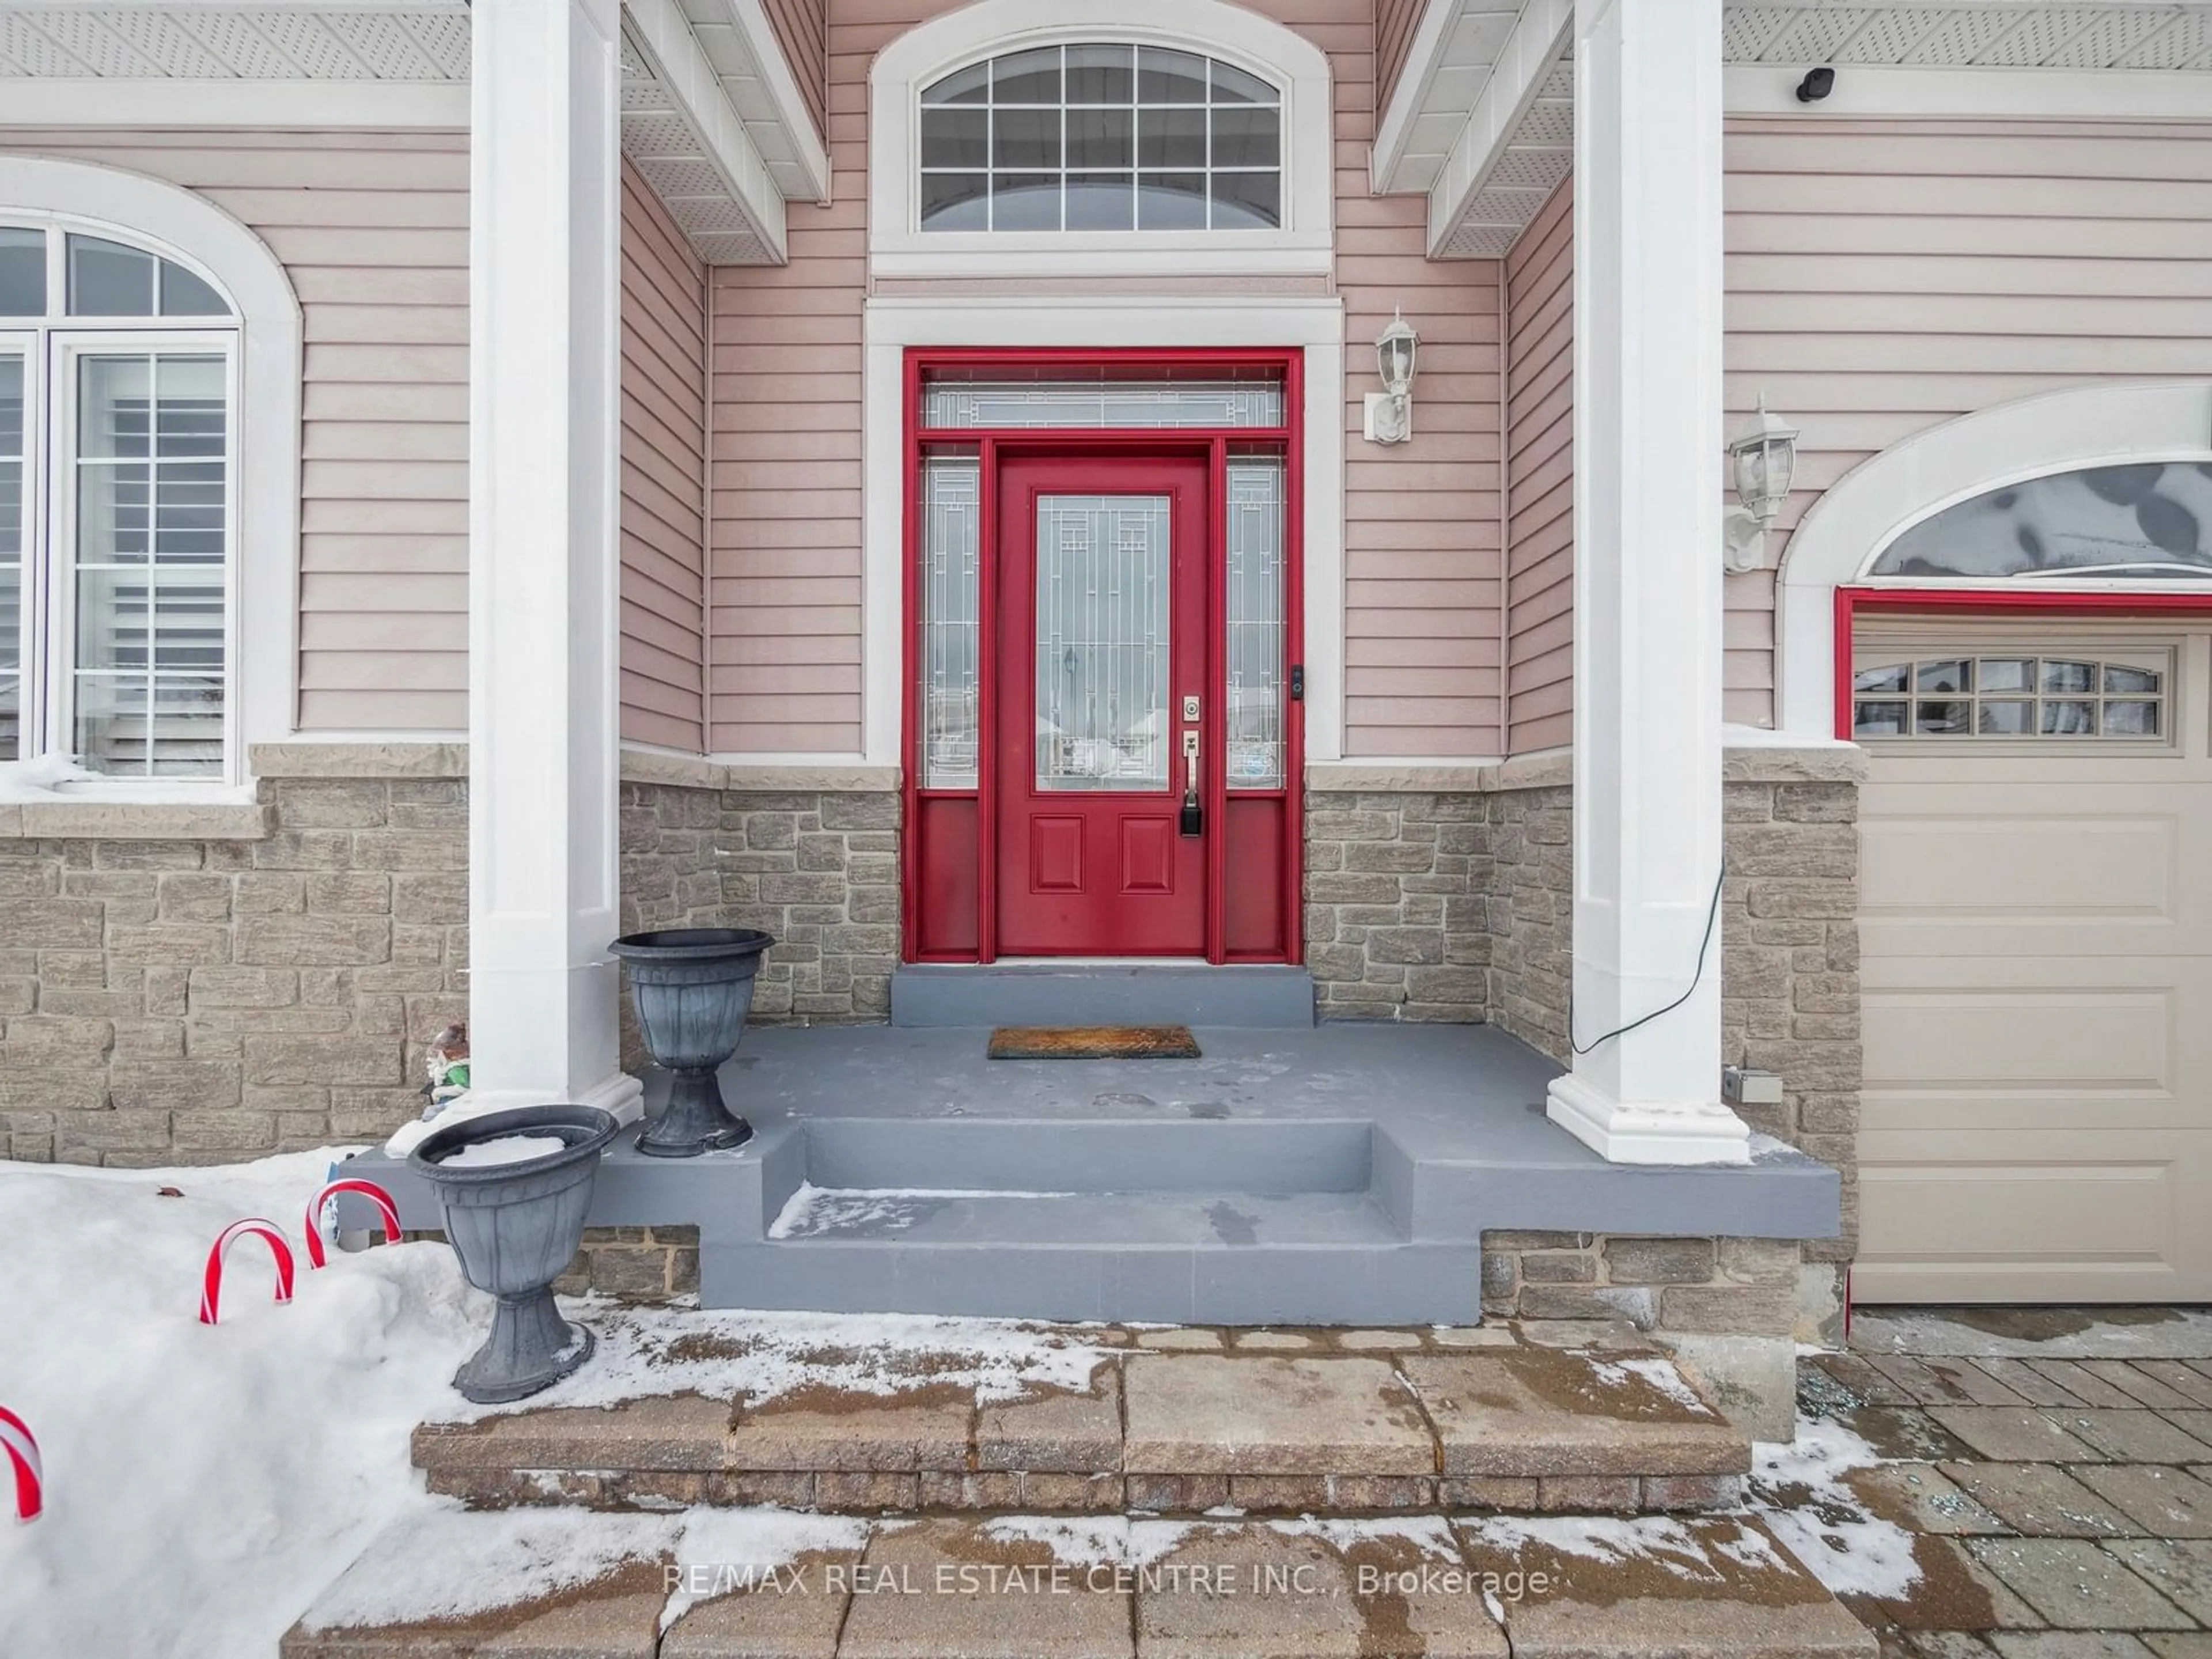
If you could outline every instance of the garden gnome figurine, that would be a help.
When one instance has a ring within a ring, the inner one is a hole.
[[[466,1024],[457,1023],[446,1027],[432,1041],[427,1052],[428,1082],[424,1091],[429,1102],[422,1115],[423,1121],[434,1120],[452,1101],[467,1092],[471,1073]]]

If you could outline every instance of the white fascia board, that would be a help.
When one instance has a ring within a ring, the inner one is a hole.
[[[1409,46],[1389,102],[1378,125],[1370,153],[1370,190],[1378,195],[1387,191],[1400,161],[1459,13],[1459,0],[1429,0]]]
[[[761,71],[760,78],[787,137],[794,160],[805,175],[813,200],[826,205],[831,198],[831,166],[822,137],[761,0],[707,0],[726,9],[732,25],[744,41]]]
[[[637,40],[652,54],[659,80],[675,98],[732,187],[732,191],[762,231],[779,264],[787,260],[785,200],[676,0],[624,0],[623,7]]]
[[[1862,116],[2133,119],[2212,119],[2212,73],[2180,70],[2087,70],[2011,68],[1943,69],[1839,65],[1830,96],[1812,104],[1798,101],[1795,90],[1812,65],[1736,64],[1724,68],[1725,112],[1731,115]]]
[[[153,128],[468,129],[471,91],[467,82],[198,80],[110,77],[60,78],[19,76],[7,82],[7,121],[31,127],[95,126]]]
[[[1528,0],[1430,193],[1426,249],[1431,259],[1439,257],[1468,204],[1481,188],[1567,42],[1576,14],[1573,0]]]

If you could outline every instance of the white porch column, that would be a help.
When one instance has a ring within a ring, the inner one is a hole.
[[[641,1086],[618,1069],[617,971],[605,954],[617,922],[618,0],[476,0],[472,9],[470,665],[471,1105],[580,1103],[638,1115]]]
[[[1722,70],[1721,0],[1581,0],[1576,15],[1575,386],[1574,1037],[1592,1050],[1550,1089],[1549,1115],[1613,1161],[1646,1164],[1746,1161],[1747,1127],[1720,1103],[1720,951],[1717,928],[1695,990],[1680,1006],[1620,1036],[1607,1036],[1677,1000],[1691,987],[1721,865]]]

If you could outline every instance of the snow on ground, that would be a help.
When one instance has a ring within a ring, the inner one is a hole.
[[[425,1494],[409,1460],[409,1433],[419,1420],[483,1414],[450,1389],[452,1372],[483,1338],[492,1304],[465,1284],[448,1247],[431,1242],[333,1255],[329,1269],[312,1273],[301,1249],[302,1211],[339,1153],[314,1152],[233,1166],[132,1172],[0,1163],[0,1237],[9,1241],[0,1294],[0,1402],[23,1415],[40,1440],[46,1469],[47,1513],[33,1525],[0,1524],[0,1626],[6,1653],[228,1659],[266,1652],[311,1601],[386,1524],[411,1516],[429,1526],[455,1506]],[[691,1389],[761,1397],[811,1385],[884,1392],[948,1382],[1006,1400],[1042,1386],[1082,1389],[1104,1351],[1054,1331],[995,1321],[632,1310],[592,1300],[570,1306],[600,1333],[599,1356],[574,1378],[524,1406],[598,1404]],[[295,1243],[300,1269],[292,1306],[273,1304],[274,1272],[258,1240],[246,1239],[231,1253],[217,1328],[197,1322],[201,1275],[209,1246],[230,1221],[256,1214],[273,1220]],[[580,1535],[570,1549],[547,1522],[548,1571],[568,1571],[606,1542]],[[672,1516],[681,1539],[740,1520]]]
[[[1753,1507],[1780,1540],[1832,1593],[1893,1600],[1903,1597],[1921,1577],[1910,1530],[1872,1514],[1841,1479],[1851,1470],[1871,1468],[1881,1461],[1869,1442],[1837,1420],[1799,1415],[1796,1440],[1790,1445],[1761,1443],[1755,1447],[1751,1487]]]

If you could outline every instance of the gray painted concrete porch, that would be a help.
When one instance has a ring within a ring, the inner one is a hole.
[[[753,1030],[721,1076],[726,1098],[758,1131],[746,1147],[680,1162],[641,1158],[625,1133],[604,1164],[590,1220],[593,1226],[698,1224],[703,1305],[1223,1324],[1473,1323],[1480,1318],[1480,1235],[1494,1228],[1771,1237],[1830,1237],[1839,1225],[1837,1172],[1777,1141],[1758,1140],[1749,1165],[1658,1169],[1609,1164],[1547,1119],[1542,1102],[1555,1063],[1492,1027],[1328,1024],[1305,1029],[1200,1028],[1195,1060],[988,1060],[987,1027],[849,1026]],[[403,1165],[368,1152],[348,1167],[391,1189],[410,1229],[440,1225],[433,1200]],[[647,1074],[648,1110],[665,1092],[665,1079]],[[368,1225],[366,1209],[344,1212],[345,1226]]]

